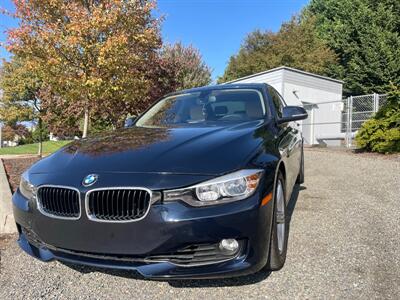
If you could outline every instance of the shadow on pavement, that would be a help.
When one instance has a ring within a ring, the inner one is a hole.
[[[188,280],[169,280],[168,282],[172,287],[179,288],[191,288],[214,287],[221,287],[238,286],[242,286],[254,284],[262,281],[269,277],[272,272],[262,270],[254,274],[249,275],[240,277],[229,278],[221,279],[210,279]]]
[[[293,189],[293,191],[290,199],[287,205],[287,211],[288,223],[290,224],[291,219],[298,199],[299,193],[300,191],[308,189],[305,186],[296,184]]]
[[[254,284],[262,281],[266,279],[270,276],[271,272],[263,270],[256,273],[246,276],[222,279],[199,279],[193,280],[189,279],[173,280],[159,280],[166,282],[173,287],[178,288],[190,288],[213,287],[218,287],[241,286]],[[81,273],[85,273],[98,272],[114,276],[117,276],[130,279],[141,280],[150,280],[145,278],[136,271],[128,270],[116,270],[103,268],[83,266],[64,262],[59,262]],[[290,235],[290,223],[298,198],[299,192],[306,189],[306,186],[295,185],[290,199],[287,205],[288,230]]]
[[[182,279],[174,280],[168,279],[162,280],[164,279],[155,280],[146,278],[136,271],[132,270],[117,270],[95,267],[79,265],[67,262],[60,262],[60,263],[74,270],[83,274],[86,274],[94,272],[98,272],[109,275],[121,277],[129,279],[140,280],[146,280],[161,281],[168,282],[172,287],[181,288],[212,287],[233,286],[237,286],[248,285],[263,281],[269,276],[271,272],[263,271],[263,270],[253,274],[245,276],[232,278],[220,279]]]

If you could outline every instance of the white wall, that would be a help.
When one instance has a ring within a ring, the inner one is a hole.
[[[285,70],[284,75],[284,81],[283,96],[289,105],[301,105],[304,103],[315,103],[315,105],[305,107],[312,110],[312,117],[302,122],[302,130],[306,141],[310,144],[317,144],[321,141],[317,138],[326,137],[332,137],[340,134],[340,128],[341,114],[341,108],[340,103],[331,103],[321,104],[325,102],[341,101],[342,97],[342,84],[338,82],[294,72],[289,70]],[[340,145],[340,140],[323,140],[324,143],[336,146]]]
[[[238,83],[266,83],[270,85],[275,88],[278,92],[282,94],[283,92],[283,75],[284,71],[283,69],[272,72],[270,72],[251,77],[240,79],[236,81],[233,82]]]
[[[305,102],[315,103],[336,101],[340,101],[342,97],[342,93],[341,90],[338,92],[329,91],[321,89],[315,87],[311,87],[299,84],[295,84],[290,82],[284,82],[284,86],[282,95],[287,103],[288,105],[292,105],[301,104],[301,102]],[[296,91],[296,93],[293,92]]]
[[[335,92],[333,89],[323,89],[308,85],[306,84],[295,83],[284,81],[284,98],[288,105],[303,105],[306,103],[310,103],[315,105],[305,107],[310,115],[310,109],[313,109],[311,117],[302,122],[302,131],[307,144],[319,144],[318,137],[331,137],[340,134],[340,123],[332,124],[333,123],[341,121],[341,108],[340,103],[332,103],[320,104],[324,102],[340,101],[342,97],[342,91],[341,84]],[[340,145],[340,140],[324,140],[325,143],[334,146]],[[296,95],[292,92],[296,90]]]

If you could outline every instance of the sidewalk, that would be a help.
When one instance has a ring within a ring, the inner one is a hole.
[[[11,159],[33,157],[38,157],[38,155],[36,154],[2,154],[4,155],[0,155],[0,159]],[[47,155],[43,155],[43,157],[45,156]]]
[[[13,213],[12,212],[12,204],[11,199],[12,195],[11,192],[5,171],[2,160],[0,158],[0,234],[7,233],[15,233],[16,230]],[[9,158],[9,156],[6,157]]]

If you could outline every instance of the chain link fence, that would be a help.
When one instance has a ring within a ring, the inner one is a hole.
[[[355,146],[354,141],[355,134],[361,127],[364,122],[372,117],[386,102],[387,98],[387,94],[368,94],[370,95],[352,96],[341,100],[335,101],[312,103],[303,102],[303,106],[307,111],[309,115],[308,119],[302,122],[303,135],[307,144],[313,145],[318,144],[333,146],[340,146],[351,147]]]

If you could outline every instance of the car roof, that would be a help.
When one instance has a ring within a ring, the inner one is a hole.
[[[188,89],[183,90],[167,94],[167,95],[164,96],[170,96],[188,93],[201,92],[218,90],[235,89],[256,89],[260,90],[268,85],[264,83],[246,83],[242,84],[227,84],[213,85],[200,87],[196,88]]]

